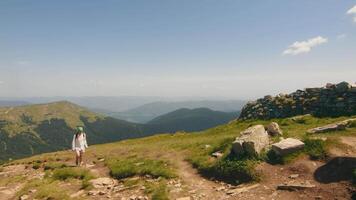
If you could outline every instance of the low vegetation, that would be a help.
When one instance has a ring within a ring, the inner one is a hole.
[[[155,178],[161,177],[166,178],[172,178],[176,176],[173,170],[169,167],[168,163],[165,162],[161,160],[157,160],[145,159],[135,157],[131,157],[131,158],[112,160],[111,160],[107,162],[107,166],[109,167],[111,176],[116,177],[114,178],[120,179],[135,176],[142,176],[149,175]]]
[[[305,141],[304,139],[305,147],[305,153],[313,160],[323,160],[327,158],[328,154],[326,148],[326,142],[320,139],[306,139]]]

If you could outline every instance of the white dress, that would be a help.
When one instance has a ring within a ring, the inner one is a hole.
[[[72,144],[72,150],[75,151],[80,151],[85,152],[85,149],[88,148],[87,142],[86,139],[86,135],[87,134],[84,133],[80,134],[76,139],[76,135],[74,133]]]

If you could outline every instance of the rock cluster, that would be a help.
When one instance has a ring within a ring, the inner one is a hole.
[[[232,145],[232,149],[235,154],[240,155],[244,154],[251,155],[259,155],[262,150],[269,144],[269,138],[268,134],[265,130],[264,126],[262,125],[256,125],[251,127],[240,133],[241,135],[242,136],[236,138]]]
[[[267,127],[267,131],[263,125],[256,125],[249,128],[241,132],[239,138],[238,136],[232,144],[232,151],[238,156],[244,155],[253,156],[258,156],[265,149],[270,145],[269,135],[282,135],[282,131],[279,126],[276,122],[271,122]],[[283,139],[279,142],[272,144],[272,150],[279,155],[283,156],[297,151],[304,148],[304,143],[297,139],[291,138],[286,138],[288,139]]]
[[[255,101],[247,103],[242,110],[239,119],[262,119],[281,118],[307,114],[312,114],[318,116],[332,116],[351,115],[356,114],[356,85],[352,85],[346,82],[342,82],[337,84],[332,84],[328,83],[325,87],[317,88],[307,88],[304,90],[298,90],[290,94],[280,94],[274,97],[269,95]]]

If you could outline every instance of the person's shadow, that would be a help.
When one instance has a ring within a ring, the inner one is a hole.
[[[319,182],[322,183],[331,183],[343,181],[353,181],[352,178],[353,171],[356,170],[356,158],[354,157],[335,157],[322,166],[317,169],[314,173],[314,179]]]

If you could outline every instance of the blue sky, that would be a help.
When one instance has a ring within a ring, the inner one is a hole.
[[[295,1],[272,0],[268,1],[208,0],[148,0],[104,0],[100,1],[86,0],[73,1],[69,0],[54,1],[50,0],[1,0],[0,7],[0,96],[125,96],[196,96],[248,99],[270,94],[276,94],[310,86],[321,86],[328,82],[348,81],[355,82],[356,72],[356,9],[353,11],[356,1],[315,0]]]

